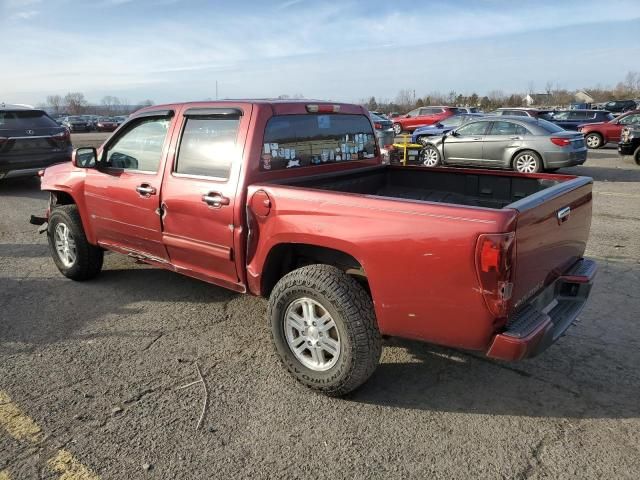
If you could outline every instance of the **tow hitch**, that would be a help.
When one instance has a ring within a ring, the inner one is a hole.
[[[35,225],[39,225],[38,233],[41,234],[47,231],[48,225],[48,221],[46,217],[41,217],[33,215],[31,215],[30,220],[30,224]]]

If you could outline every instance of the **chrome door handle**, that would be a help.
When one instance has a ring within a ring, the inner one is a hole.
[[[513,136],[509,138],[512,140],[522,140],[522,137],[518,136]]]
[[[156,189],[147,184],[143,184],[136,187],[136,191],[141,195],[146,196],[148,196],[156,194]]]
[[[206,203],[210,206],[214,208],[221,208],[222,206],[226,206],[230,204],[230,199],[217,192],[210,192],[202,196],[202,201]]]
[[[475,141],[482,140],[482,137],[478,137],[477,138],[473,138],[471,139]]]

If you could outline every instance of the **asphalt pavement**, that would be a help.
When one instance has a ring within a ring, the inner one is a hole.
[[[591,298],[579,324],[539,357],[518,363],[493,362],[476,354],[394,339],[386,341],[381,365],[369,382],[345,399],[329,399],[297,384],[280,365],[270,341],[265,316],[266,302],[140,264],[118,254],[106,254],[104,271],[96,280],[78,284],[61,277],[50,258],[45,239],[28,221],[30,214],[42,214],[47,202],[36,177],[0,182],[0,479],[106,479],[316,478],[320,479],[457,478],[640,478],[640,167],[609,148],[590,153],[586,165],[563,171],[594,177],[594,214],[587,254],[601,266]],[[90,134],[73,136],[77,146],[101,141]],[[209,396],[201,430],[196,430],[205,399],[205,385]],[[199,380],[198,367],[205,382],[178,388]]]

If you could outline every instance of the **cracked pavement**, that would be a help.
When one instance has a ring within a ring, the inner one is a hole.
[[[47,202],[35,178],[0,182],[0,387],[42,430],[43,439],[36,445],[17,441],[0,428],[0,472],[8,471],[12,479],[59,478],[44,467],[53,452],[63,448],[103,479],[155,478],[177,479],[242,478],[533,478],[640,478],[640,240],[640,168],[610,149],[590,153],[586,166],[564,171],[594,176],[594,215],[587,255],[599,262],[600,270],[587,308],[566,336],[539,357],[519,363],[494,362],[470,353],[393,339],[386,341],[381,365],[368,384],[345,399],[329,399],[301,387],[279,366],[265,321],[265,300],[238,294],[138,263],[117,254],[107,254],[103,274],[93,282],[75,283],[61,277],[50,258],[44,238],[28,222],[29,214],[41,214]],[[204,399],[201,385],[177,389],[197,380],[196,361],[209,388],[209,406],[200,432],[195,430]]]

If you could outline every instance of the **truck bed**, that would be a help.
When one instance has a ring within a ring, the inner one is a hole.
[[[372,195],[384,197],[454,204],[499,209],[554,186],[562,182],[552,178],[534,178],[499,172],[484,173],[472,173],[465,170],[443,169],[427,169],[419,167],[382,167],[328,178],[318,177],[287,181],[289,185],[348,193]]]

